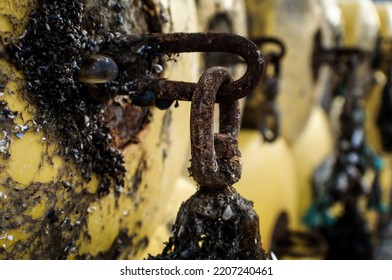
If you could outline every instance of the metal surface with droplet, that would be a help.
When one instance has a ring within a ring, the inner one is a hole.
[[[110,56],[104,55],[94,54],[82,62],[79,75],[79,81],[86,83],[95,84],[106,83],[111,81],[115,79],[118,73],[118,66]]]

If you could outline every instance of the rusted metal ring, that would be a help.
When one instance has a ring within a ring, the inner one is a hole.
[[[205,71],[198,82],[192,99],[190,128],[191,136],[191,165],[190,170],[191,174],[199,185],[204,188],[215,189],[230,186],[239,180],[241,171],[240,155],[238,149],[237,137],[240,123],[239,105],[237,100],[220,103],[220,132],[214,135],[214,106],[216,97],[219,90],[225,85],[232,82],[232,78],[226,68],[218,67],[214,67]]]
[[[204,33],[168,33],[146,34],[138,36],[133,36],[126,39],[123,47],[130,49],[141,44],[141,42],[148,47],[150,53],[173,54],[188,52],[224,52],[237,54],[243,58],[247,64],[247,69],[244,75],[239,79],[223,85],[217,95],[216,102],[221,102],[225,100],[237,100],[244,97],[254,89],[258,84],[263,74],[265,65],[264,57],[256,44],[245,38],[237,35],[226,33],[215,33],[208,32]],[[149,90],[156,92],[156,98],[172,100],[180,100],[191,101],[193,93],[196,87],[196,83],[160,79],[156,80],[146,81],[142,83],[138,84],[138,92]]]

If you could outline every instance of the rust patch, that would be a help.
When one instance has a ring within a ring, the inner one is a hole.
[[[113,140],[112,145],[116,148],[122,149],[129,144],[135,144],[139,143],[138,133],[145,128],[150,121],[152,115],[150,111],[146,108],[134,106],[130,101],[128,97],[119,97],[109,101],[107,108],[104,113],[104,118],[106,123],[110,130]]]

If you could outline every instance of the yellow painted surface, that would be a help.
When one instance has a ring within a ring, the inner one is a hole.
[[[380,27],[380,35],[385,38],[392,38],[392,3],[390,2],[376,2],[375,4],[380,21],[381,26]]]
[[[8,175],[15,179],[14,180],[19,183],[23,186],[27,186],[28,184],[32,182],[36,174],[40,168],[41,156],[43,152],[43,148],[40,144],[42,136],[40,134],[30,133],[25,133],[24,137],[21,139],[14,138],[9,150],[10,154],[12,155],[9,161],[8,168]]]
[[[88,241],[84,239],[79,239],[80,245],[79,254],[90,254],[95,255],[102,251],[108,250],[113,242],[120,228],[119,218],[123,215],[123,207],[115,209],[115,200],[113,194],[109,194],[98,202],[91,203],[88,210],[89,214],[87,227],[89,235],[92,238]]]
[[[391,188],[392,184],[392,156],[391,154],[387,154],[383,156],[384,167],[381,173],[380,181],[382,188],[382,202],[386,205],[390,205]]]
[[[342,20],[342,16],[341,11],[338,5],[338,0],[319,0],[320,6],[322,10],[322,17],[323,19],[321,23],[321,31],[327,34],[323,34],[324,38],[323,43],[329,45],[334,45],[335,36],[340,35],[343,31]]]
[[[34,7],[33,1],[27,0],[0,0],[0,33],[4,35],[8,38],[13,39],[18,37],[22,35],[26,24],[28,20],[28,14],[30,10]],[[2,50],[2,44],[0,44],[0,50]]]
[[[366,122],[365,123],[366,132],[366,136],[372,148],[378,153],[382,153],[383,149],[381,144],[380,133],[378,129],[377,123],[377,119],[379,111],[381,104],[382,93],[384,89],[386,82],[386,77],[383,72],[378,70],[374,73],[371,87],[366,96],[365,103]]]
[[[312,201],[312,190],[311,179],[314,171],[323,161],[326,157],[333,153],[334,145],[334,141],[326,114],[322,108],[318,106],[313,106],[311,114],[308,122],[306,125],[304,130],[293,144],[292,147],[292,151],[296,169],[298,176],[298,213],[297,217],[301,220],[303,216],[309,208]]]
[[[0,247],[4,247],[2,248],[7,249],[11,248],[19,241],[27,239],[29,236],[29,234],[26,227],[21,228],[23,229],[2,231],[0,234]],[[28,257],[26,256],[21,256],[21,259],[28,259]]]
[[[43,195],[36,205],[26,210],[25,214],[29,216],[33,219],[37,219],[41,217],[45,212],[47,209],[46,199]]]
[[[373,1],[369,0],[338,0],[338,3],[341,9],[344,21],[344,27],[343,40],[345,46],[355,47],[359,47],[369,51],[373,51],[375,46],[377,36],[380,26],[379,18]]]
[[[254,202],[254,207],[260,218],[260,229],[263,242],[263,249],[269,250],[271,243],[272,234],[277,218],[281,213],[285,213],[289,216],[290,226],[295,228],[297,225],[297,191],[298,187],[294,160],[287,142],[281,138],[271,144],[263,142],[260,132],[249,130],[241,130],[239,137],[239,143],[242,156],[242,163],[243,169],[241,179],[234,187],[246,198]]]
[[[161,253],[164,247],[164,242],[167,242],[171,234],[171,228],[175,221],[177,212],[183,202],[185,201],[196,192],[196,185],[194,181],[190,178],[185,177],[181,175],[176,181],[174,189],[167,201],[167,207],[163,210],[164,214],[163,220],[157,225],[153,235],[149,238],[149,242],[148,246],[145,250],[146,254],[145,257],[147,257],[147,253],[153,255],[153,256]]]

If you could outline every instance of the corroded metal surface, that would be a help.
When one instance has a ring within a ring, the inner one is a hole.
[[[191,112],[191,151],[192,157],[191,162],[190,173],[199,185],[203,188],[220,188],[231,185],[239,180],[241,171],[240,155],[238,149],[238,143],[237,139],[239,128],[239,120],[240,118],[238,101],[220,103],[220,124],[219,129],[220,133],[214,136],[214,106],[217,93],[224,84],[233,81],[227,69],[219,67],[215,67],[209,69],[203,74],[198,83],[192,99]]]

